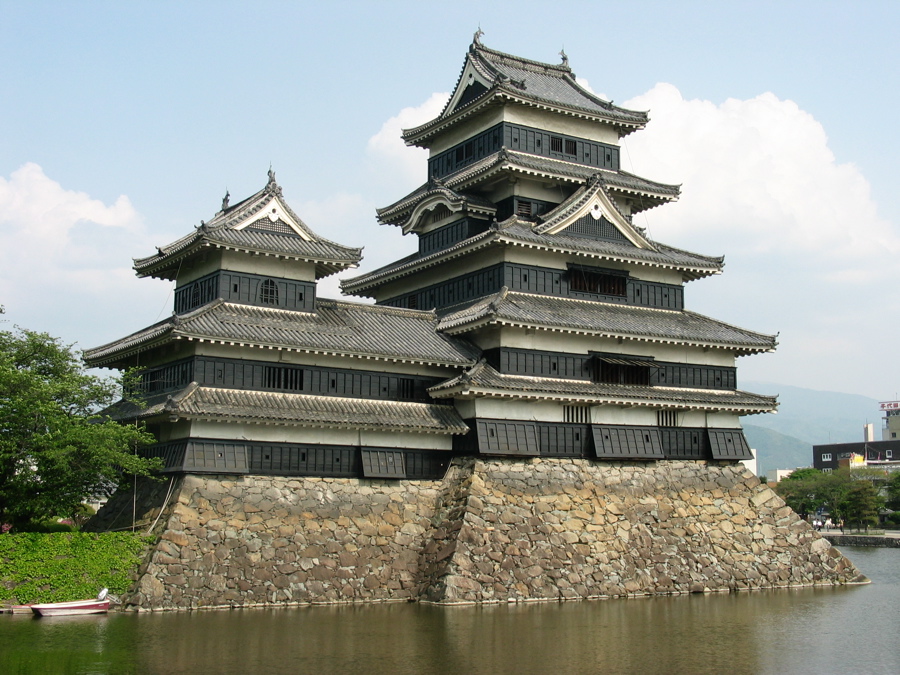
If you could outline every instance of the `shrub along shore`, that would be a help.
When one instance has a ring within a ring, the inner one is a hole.
[[[133,582],[144,551],[154,538],[128,532],[92,533],[74,532],[36,533],[0,534],[0,606],[6,605],[69,601],[94,597],[102,587],[108,588],[110,593],[116,595],[125,593]]]

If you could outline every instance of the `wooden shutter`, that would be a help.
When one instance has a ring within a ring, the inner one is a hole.
[[[752,453],[741,429],[708,429],[708,433],[712,455],[712,458],[718,460],[738,460],[753,459]]]
[[[489,421],[477,420],[477,430],[479,450],[482,454],[526,456],[539,456],[540,452],[537,437],[536,424],[529,422],[513,422]]]
[[[403,451],[378,448],[361,448],[363,475],[368,478],[406,478],[406,473],[404,455]]]
[[[601,459],[642,459],[655,460],[664,458],[658,427],[603,425],[593,425],[592,427],[596,456]]]

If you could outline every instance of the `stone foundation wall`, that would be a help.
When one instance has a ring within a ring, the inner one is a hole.
[[[142,568],[136,590],[124,603],[139,609],[170,609],[277,604],[420,600],[439,603],[574,599],[852,583],[865,581],[853,565],[741,465],[702,462],[598,463],[577,459],[464,459],[455,460],[442,481],[384,481],[360,479],[186,476],[171,493],[167,523],[158,544]]]

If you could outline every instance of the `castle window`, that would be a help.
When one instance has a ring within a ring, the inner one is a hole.
[[[577,268],[572,268],[569,273],[569,281],[570,289],[574,291],[622,297],[626,297],[626,277],[617,275],[593,272]]]
[[[589,424],[591,419],[590,410],[590,406],[568,405],[563,405],[563,421],[567,423]]]
[[[574,155],[576,154],[576,142],[573,140],[565,140],[565,154]]]
[[[278,293],[278,287],[274,281],[267,279],[262,282],[260,288],[259,299],[262,304],[273,305],[278,305],[279,300]]]
[[[678,427],[678,411],[672,410],[662,410],[657,412],[657,424],[661,427]]]
[[[599,383],[612,384],[650,386],[650,368],[660,368],[652,360],[635,357],[603,354],[599,354],[595,356],[594,375],[594,381]]]
[[[551,136],[551,152],[557,152],[561,153],[563,149],[563,140],[561,137]]]

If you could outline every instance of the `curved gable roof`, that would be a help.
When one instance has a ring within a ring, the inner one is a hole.
[[[275,181],[274,172],[270,171],[268,183],[262,190],[232,206],[228,206],[227,199],[223,200],[223,208],[208,222],[203,222],[191,233],[166,246],[157,248],[157,254],[134,260],[134,268],[139,277],[149,276],[174,280],[181,261],[202,248],[207,247],[236,250],[314,263],[316,267],[316,277],[321,278],[356,265],[362,257],[362,249],[343,246],[317,235],[294,212],[283,198],[282,189]]]
[[[623,135],[644,127],[649,119],[646,112],[634,111],[619,107],[591,93],[578,84],[564,54],[562,64],[556,65],[534,61],[487,48],[481,43],[479,30],[469,48],[461,73],[448,103],[437,118],[415,128],[404,130],[403,137],[407,143],[426,146],[435,133],[476,112],[497,99],[546,109],[563,114],[597,120],[616,126]]]

